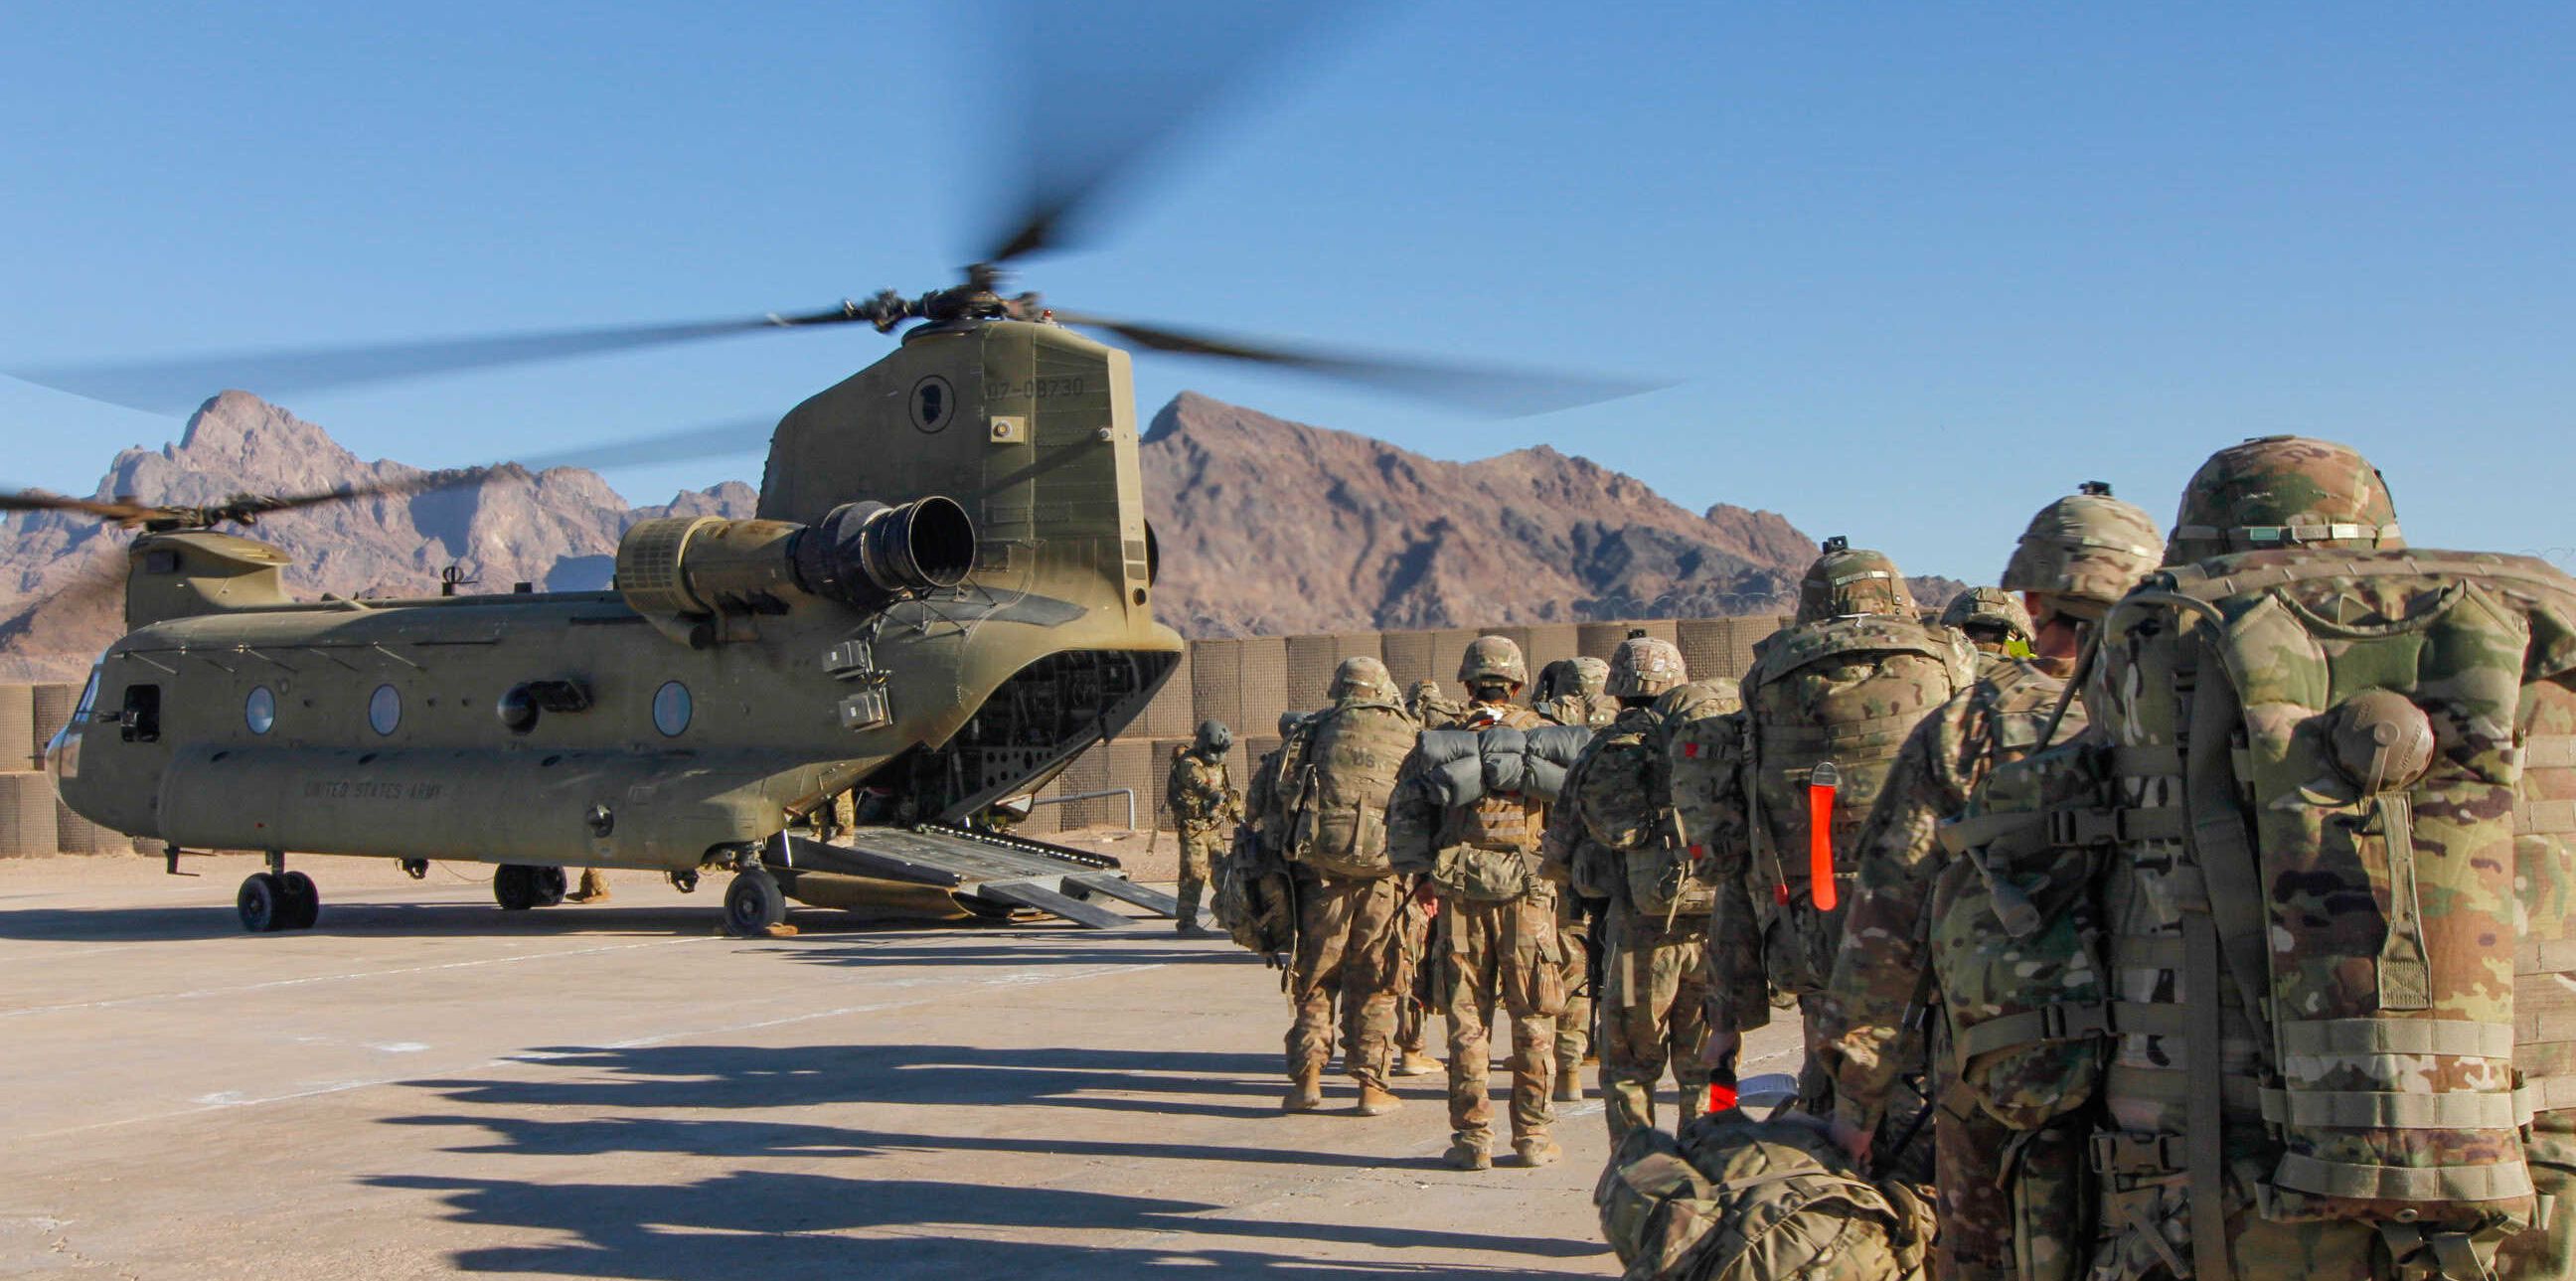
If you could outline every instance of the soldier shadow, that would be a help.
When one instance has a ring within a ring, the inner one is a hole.
[[[906,964],[933,966],[1007,966],[1122,963],[1261,966],[1260,958],[1221,940],[1186,942],[1170,939],[1167,925],[1162,935],[1149,942],[1128,931],[1014,928],[1010,933],[978,931],[972,943],[949,944],[936,941],[942,931],[912,931],[880,938],[815,940],[810,946],[797,946],[798,941],[782,941],[776,954],[802,964],[846,967]]]
[[[462,1105],[561,1108],[592,1113],[652,1109],[752,1109],[862,1103],[984,1108],[1035,1106],[1235,1117],[1276,1116],[1278,1057],[1252,1053],[863,1044],[783,1047],[678,1045],[626,1048],[555,1047],[528,1052],[532,1065],[565,1070],[567,1077],[432,1078],[406,1083]],[[1198,1103],[1167,1097],[1178,1094],[1247,1101]]]
[[[1250,1053],[903,1045],[828,1047],[671,1046],[537,1051],[536,1077],[412,1081],[458,1107],[386,1119],[386,1124],[470,1132],[446,1153],[548,1159],[607,1157],[661,1171],[678,1161],[847,1160],[860,1172],[882,1162],[947,1153],[1065,1163],[1157,1161],[1307,1166],[1347,1172],[1415,1167],[1414,1158],[1301,1149],[1296,1129],[1330,1119],[1278,1117],[1273,1099],[1276,1057]],[[1358,1276],[1521,1274],[1517,1269],[1396,1262],[1386,1254],[1407,1249],[1473,1250],[1565,1259],[1599,1255],[1597,1242],[1229,1215],[1219,1203],[1110,1192],[826,1174],[732,1170],[694,1183],[583,1184],[490,1177],[376,1176],[370,1186],[438,1194],[455,1222],[535,1230],[549,1243],[462,1250],[449,1257],[460,1270],[649,1278],[887,1269],[908,1276],[1093,1276],[1182,1267],[1245,1275],[1283,1271]],[[1252,1148],[1149,1138],[1069,1138],[1046,1132],[1047,1110],[1088,1105],[1151,1113],[1277,1117],[1277,1143]],[[973,1133],[931,1133],[709,1114],[731,1106],[801,1119],[817,1106],[918,1104],[973,1127]],[[1195,1106],[1173,1094],[1259,1095],[1250,1108]],[[1369,1262],[1339,1263],[1308,1258],[1317,1243],[1359,1248]],[[1124,1235],[1150,1239],[1088,1246],[1079,1239]]]
[[[557,1238],[549,1243],[465,1249],[448,1256],[459,1270],[625,1278],[874,1274],[904,1276],[1113,1276],[1188,1267],[1197,1275],[1303,1274],[1357,1276],[1527,1275],[1518,1269],[1389,1260],[1385,1253],[1411,1249],[1477,1250],[1571,1259],[1600,1253],[1595,1244],[1441,1230],[1226,1216],[1220,1204],[1110,1192],[910,1179],[868,1179],[780,1172],[736,1171],[688,1183],[573,1183],[401,1175],[366,1180],[373,1187],[431,1193],[443,1199],[451,1222],[534,1232]],[[1365,1262],[1322,1262],[1293,1251],[1298,1242],[1360,1247],[1373,1257]],[[1143,1241],[1086,1245],[1081,1237],[1144,1235]],[[1029,1233],[1054,1233],[1055,1240],[1026,1240]],[[1210,1237],[1242,1245],[1209,1246]]]
[[[721,932],[721,902],[663,906],[568,906],[507,913],[490,904],[333,902],[326,897],[317,925],[269,937],[285,940],[316,935],[430,937],[704,936]],[[236,911],[230,905],[194,905],[0,908],[0,940],[35,942],[140,942],[212,939],[245,934]],[[1069,924],[1017,923],[1001,926],[805,909],[788,916],[804,937],[823,943],[841,938],[973,936],[1018,939],[1050,944],[1084,938],[1116,939],[1120,933],[1089,930]],[[1012,948],[999,946],[978,953],[962,948],[960,963],[1002,964],[1012,960]],[[926,946],[913,952],[888,954],[888,959],[937,963],[945,953]],[[1126,960],[1194,958],[1188,950],[1131,954]],[[865,951],[850,951],[844,964],[873,963]],[[1063,961],[1083,959],[1079,944],[1062,948]],[[1024,954],[1018,964],[1043,958]]]

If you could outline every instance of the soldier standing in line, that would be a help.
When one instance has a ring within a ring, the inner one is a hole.
[[[1218,844],[1241,811],[1240,799],[1231,784],[1226,759],[1234,740],[1230,728],[1214,719],[1201,722],[1192,744],[1175,748],[1166,788],[1166,805],[1174,817],[1179,845],[1180,863],[1176,896],[1180,904],[1176,928],[1182,935],[1195,936],[1208,932],[1199,924],[1199,909]]]
[[[1571,810],[1588,844],[1578,856],[1593,860],[1577,878],[1606,903],[1598,1000],[1605,1116],[1614,1141],[1633,1129],[1655,1125],[1655,1094],[1669,1065],[1680,1089],[1678,1120],[1684,1123],[1704,1109],[1707,1072],[1697,1054],[1705,1039],[1707,961],[1702,932],[1715,890],[1692,876],[1670,805],[1668,738],[1678,724],[1729,710],[1730,699],[1704,686],[1689,686],[1683,657],[1673,644],[1633,632],[1611,658],[1605,692],[1623,708],[1615,721],[1591,742],[1567,781],[1560,808]]]
[[[1543,676],[1538,697],[1533,704],[1534,710],[1557,724],[1603,728],[1618,716],[1620,703],[1604,691],[1611,665],[1600,659],[1587,656],[1559,660],[1547,666],[1556,677],[1552,681]]]
[[[1971,587],[1950,601],[1942,613],[1941,623],[1965,634],[1980,652],[1980,674],[2002,659],[2028,659],[2037,628],[2031,612],[2014,592],[1996,587]],[[2092,493],[2097,485],[2101,496],[2108,496],[2108,485],[2088,481],[2084,492]]]
[[[1597,1055],[1593,1006],[1601,977],[1596,971],[1595,919],[1602,906],[1579,891],[1559,894],[1559,933],[1566,959],[1567,1006],[1557,1021],[1555,1102],[1576,1102],[1582,1097],[1581,1066]],[[1543,670],[1533,709],[1556,724],[1600,729],[1609,725],[1618,715],[1619,703],[1603,692],[1611,666],[1599,659],[1586,656],[1553,661]],[[1567,814],[1552,815],[1548,839],[1578,842],[1587,839]],[[1570,868],[1572,855],[1553,855],[1557,868]]]
[[[1437,681],[1421,680],[1407,688],[1404,698],[1405,709],[1414,721],[1426,727],[1446,725],[1464,712],[1463,705],[1445,695]]]
[[[1473,768],[1493,738],[1547,724],[1539,715],[1512,702],[1528,678],[1519,646],[1506,637],[1484,636],[1468,645],[1458,676],[1474,701],[1446,732],[1427,733],[1406,761],[1386,816],[1390,851],[1396,869],[1425,878],[1424,895],[1438,902],[1434,951],[1441,968],[1441,1010],[1448,1020],[1450,1111],[1454,1139],[1444,1159],[1456,1169],[1490,1169],[1489,1029],[1498,1005],[1513,1022],[1511,1113],[1514,1150],[1525,1166],[1544,1166],[1562,1154],[1551,1135],[1554,1021],[1566,998],[1554,887],[1535,872],[1548,810],[1544,802],[1521,793],[1487,789]],[[1434,760],[1425,750],[1435,741],[1465,753],[1455,761]]]
[[[1355,1113],[1368,1117],[1394,1111],[1400,1102],[1387,1087],[1398,1002],[1412,979],[1400,915],[1410,888],[1389,862],[1383,816],[1398,770],[1417,735],[1382,661],[1360,655],[1340,663],[1331,686],[1332,705],[1298,726],[1298,754],[1283,768],[1278,795],[1290,819],[1284,851],[1296,876],[1299,930],[1288,986],[1294,1017],[1285,1042],[1291,1087],[1282,1106],[1288,1112],[1310,1112],[1322,1107],[1321,1077],[1331,1054],[1338,1005],[1345,1070],[1359,1086]]]
[[[612,897],[603,870],[593,867],[584,867],[581,872],[578,885],[574,892],[566,896],[566,902],[589,903],[603,902]]]
[[[1958,631],[1922,621],[1902,574],[1888,557],[1833,538],[1802,580],[1799,610],[1791,626],[1761,641],[1742,684],[1743,712],[1695,721],[1674,735],[1671,761],[1674,806],[1695,846],[1693,869],[1716,888],[1708,925],[1711,962],[1710,1033],[1702,1061],[1729,1074],[1740,1032],[1767,1024],[1775,996],[1797,999],[1811,1046],[1843,927],[1845,894],[1857,869],[1859,832],[1906,737],[1917,722],[1974,680],[1976,651]],[[1811,1054],[1800,1081],[1802,1096],[1822,1108],[1830,1087]]]
[[[2083,687],[2093,727],[2082,740],[1999,767],[1946,835],[1975,874],[1946,908],[1947,874],[1933,908],[1946,1023],[1961,1052],[1961,1088],[2023,1140],[2072,1124],[2086,1142],[2061,1156],[2030,1140],[2002,1190],[2016,1219],[2051,1230],[2014,1250],[2103,1281],[2155,1278],[2565,1278],[2576,1270],[2576,990],[2576,848],[2576,581],[2536,558],[2409,548],[2377,470],[2349,447],[2298,437],[2264,437],[2213,454],[2187,486],[2163,565],[2100,621]]]
[[[1955,600],[1942,621],[1966,632],[1979,648],[1980,680],[1918,723],[1904,745],[1860,837],[1858,886],[1819,1023],[1815,1054],[1833,1083],[1836,1138],[1857,1155],[1866,1155],[1882,1125],[1900,1075],[1924,1069],[1933,1102],[1933,1172],[1943,1229],[1937,1243],[1940,1276],[1958,1281],[2014,1276],[2013,1215],[1996,1173],[2014,1165],[2014,1132],[1951,1089],[1956,1077],[1946,1036],[1927,1039],[1909,1029],[1938,956],[1930,939],[1935,885],[1950,861],[1938,838],[1941,824],[1957,817],[1992,770],[2041,748],[2089,629],[2161,556],[2154,519],[2097,483],[2036,513],[2002,573],[2002,589],[1977,588]],[[2056,728],[2056,742],[2072,738],[2085,725],[2081,708],[2070,707]],[[2083,1137],[2074,1131],[2043,1135],[2039,1141],[2073,1150]]]

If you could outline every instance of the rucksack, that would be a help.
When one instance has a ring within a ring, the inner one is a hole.
[[[1228,849],[1219,855],[1212,870],[1212,911],[1220,926],[1238,946],[1269,957],[1293,951],[1296,927],[1296,911],[1289,870],[1261,846],[1250,823],[1238,826]]]
[[[1840,939],[1840,922],[1859,863],[1859,834],[1906,737],[1917,723],[1974,680],[1976,650],[1959,632],[1904,617],[1865,615],[1825,619],[1776,633],[1758,644],[1755,662],[1743,680],[1746,752],[1744,795],[1750,810],[1754,893],[1771,913],[1773,980],[1789,992],[1804,994],[1824,989]],[[1829,815],[1823,848],[1812,840],[1811,815]],[[1829,884],[1818,881],[1819,865],[1829,865]]]
[[[1714,888],[1690,876],[1690,859],[1675,835],[1671,817],[1666,719],[1650,709],[1622,712],[1622,716],[1594,739],[1569,775],[1568,797],[1590,838],[1616,860],[1612,886],[1641,917],[1658,921],[1705,917],[1714,896]],[[1599,877],[1595,869],[1577,868],[1587,881]]]
[[[1930,1208],[1910,1189],[1881,1187],[1861,1177],[1818,1119],[1794,1113],[1759,1121],[1734,1108],[1694,1118],[1674,1137],[1655,1127],[1638,1127],[1624,1136],[1593,1192],[1603,1231],[1631,1281],[1787,1281],[1791,1278],[1899,1281],[1921,1277],[1932,1232]]]
[[[2521,1127],[2576,1098],[2562,1025],[2540,1016],[2562,980],[2536,984],[2526,1004],[2516,977],[2576,968],[2576,958],[2516,947],[2517,939],[2565,937],[2565,888],[2531,899],[2517,860],[2531,842],[2576,828],[2576,814],[2525,793],[2526,756],[2571,758],[2568,740],[2525,738],[2534,708],[2576,671],[2576,582],[2529,558],[2390,549],[2240,553],[2158,573],[2110,614],[2097,641],[2096,726],[2110,733],[2106,803],[2050,806],[2049,843],[2101,855],[2113,985],[2124,999],[2106,1011],[2116,1048],[2101,1090],[2125,1131],[2096,1137],[2096,1169],[2119,1177],[2113,1209],[2142,1233],[2172,1236],[2163,1214],[2188,1214],[2193,1255],[2204,1272],[2224,1275],[2231,1212],[2281,1222],[2369,1225],[2402,1269],[2475,1276],[2503,1236],[2533,1222],[2540,1208]],[[2179,1198],[2159,1201],[2155,1179],[2178,1177]]]
[[[1289,765],[1294,781],[1281,789],[1292,796],[1285,856],[1332,876],[1375,879],[1390,874],[1385,827],[1386,808],[1401,766],[1414,745],[1417,729],[1399,705],[1349,700],[1315,716],[1301,730],[1304,752]]]

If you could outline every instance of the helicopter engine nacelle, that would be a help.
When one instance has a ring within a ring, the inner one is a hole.
[[[621,539],[616,562],[616,588],[630,606],[648,617],[702,618],[723,613],[781,613],[789,595],[818,597],[865,610],[878,608],[908,595],[959,585],[975,565],[976,537],[970,517],[956,501],[934,495],[895,507],[869,501],[841,505],[812,527],[784,521],[680,517],[640,521]]]

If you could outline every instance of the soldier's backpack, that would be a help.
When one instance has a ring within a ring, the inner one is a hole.
[[[1615,858],[1611,876],[1603,879],[1595,869],[1578,868],[1583,880],[1607,879],[1631,910],[1650,920],[1704,919],[1714,898],[1715,888],[1693,877],[1687,852],[1676,835],[1671,816],[1667,736],[1670,724],[1652,711],[1626,714],[1595,740],[1569,778],[1569,798],[1592,841]]]
[[[1602,1227],[1629,1281],[1786,1281],[1797,1277],[1829,1281],[1902,1281],[1922,1277],[1933,1230],[1931,1208],[1909,1188],[1879,1186],[1860,1176],[1818,1119],[1794,1113],[1758,1122],[1737,1109],[1695,1117],[1675,1138],[1654,1127],[1639,1127],[1623,1138],[1593,1192]]]
[[[1561,794],[1566,775],[1592,737],[1589,727],[1544,725],[1527,728],[1504,724],[1485,727],[1427,731],[1420,736],[1413,764],[1443,810],[1465,815],[1461,827],[1446,834],[1455,844],[1436,850],[1432,880],[1451,894],[1475,901],[1510,901],[1528,893],[1542,833],[1537,826],[1537,814]]]
[[[1840,921],[1858,865],[1858,836],[1898,753],[1913,726],[1974,680],[1975,650],[1958,632],[1901,616],[1862,614],[1807,623],[1764,639],[1742,684],[1747,731],[1744,793],[1750,809],[1756,898],[1767,902],[1774,980],[1795,994],[1821,991],[1829,978],[1840,935]],[[1825,820],[1824,842],[1811,841],[1817,819]]]
[[[1294,797],[1285,847],[1287,857],[1331,876],[1375,879],[1390,874],[1385,825],[1386,806],[1402,764],[1415,743],[1416,727],[1398,704],[1349,700],[1315,716],[1300,731],[1306,747],[1282,790]]]
[[[1296,914],[1289,871],[1271,852],[1263,849],[1250,823],[1238,825],[1229,848],[1218,856],[1212,875],[1213,889],[1211,907],[1217,921],[1239,947],[1274,958],[1294,950]]]
[[[2565,902],[2529,906],[2518,860],[2531,835],[2576,828],[2576,816],[2525,795],[2525,756],[2570,757],[2565,740],[2524,739],[2539,690],[2557,690],[2576,667],[2576,582],[2527,558],[2389,549],[2242,553],[2156,574],[2101,624],[2094,725],[2106,735],[2107,787],[2041,798],[2044,841],[2023,867],[2099,858],[2112,1001],[2087,1014],[2078,1000],[2046,1018],[2117,1044],[2099,1089],[2124,1128],[2095,1138],[2095,1168],[2120,1178],[2109,1209],[2130,1227],[2105,1246],[2107,1267],[2152,1268],[2184,1238],[2201,1273],[2227,1277],[2231,1214],[2282,1223],[2367,1224],[2406,1275],[2480,1276],[2501,1239],[2541,1215],[2523,1127],[2574,1098],[2557,971],[2576,963],[2514,944],[2564,924]]]

